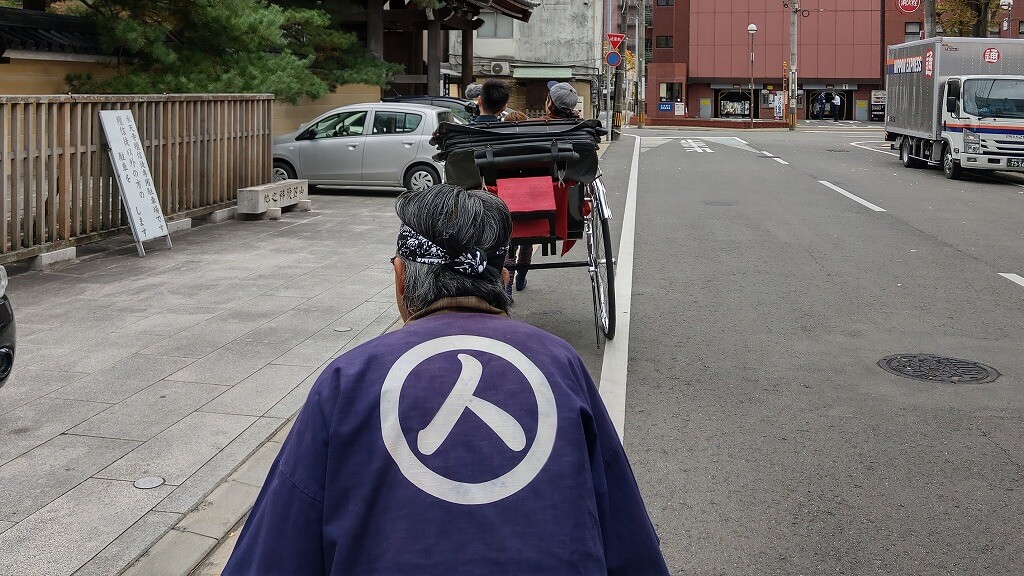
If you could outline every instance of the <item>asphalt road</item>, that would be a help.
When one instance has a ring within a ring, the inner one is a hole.
[[[999,274],[1024,274],[1024,188],[1012,176],[947,181],[938,170],[906,170],[880,141],[882,131],[826,124],[797,132],[630,131],[643,137],[639,162],[632,308],[624,439],[672,573],[709,575],[828,574],[1024,574],[1024,395],[1024,288]],[[570,340],[599,378],[603,351],[594,342],[589,284],[585,270],[532,271],[527,291],[517,294],[516,315]],[[980,361],[1003,374],[988,384],[931,383],[897,377],[878,368],[880,358],[902,353],[926,353]],[[634,140],[627,135],[609,149],[602,161],[615,213],[613,235],[617,246]]]

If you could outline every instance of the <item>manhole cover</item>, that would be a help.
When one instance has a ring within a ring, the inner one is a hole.
[[[716,201],[705,201],[702,203],[709,206],[722,207],[728,207],[736,205],[730,202]]]
[[[153,476],[151,477],[143,477],[134,482],[134,487],[141,489],[152,489],[163,485],[165,481],[163,478]]]
[[[849,151],[850,150],[840,149],[827,149],[827,152],[832,153],[848,153]]]
[[[886,371],[903,377],[931,382],[942,382],[960,384],[978,384],[992,382],[1000,376],[999,372],[993,368],[974,361],[936,356],[927,354],[902,354],[885,357],[877,364]]]

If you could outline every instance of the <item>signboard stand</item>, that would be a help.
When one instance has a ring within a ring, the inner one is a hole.
[[[108,152],[117,180],[123,207],[129,219],[139,256],[145,257],[144,241],[157,238],[164,237],[169,250],[173,247],[160,204],[159,199],[145,155],[132,112],[127,110],[105,110],[99,112],[101,122],[108,146]]]

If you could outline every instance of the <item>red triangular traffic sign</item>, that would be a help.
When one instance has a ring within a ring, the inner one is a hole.
[[[607,39],[610,45],[613,50],[617,50],[619,46],[625,39],[626,35],[621,33],[607,33]]]

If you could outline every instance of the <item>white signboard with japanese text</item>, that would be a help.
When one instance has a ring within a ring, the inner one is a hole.
[[[119,186],[122,201],[131,223],[131,227],[141,256],[145,255],[141,242],[165,236],[170,247],[170,239],[152,176],[132,112],[128,110],[105,110],[99,112],[101,122],[109,148],[110,157]]]

